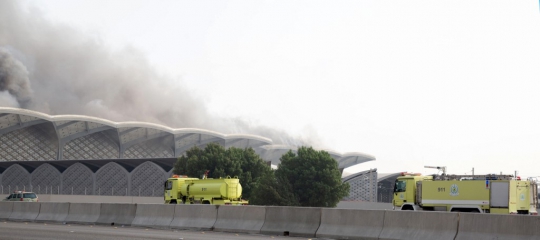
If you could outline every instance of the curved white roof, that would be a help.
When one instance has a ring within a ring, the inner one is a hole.
[[[122,142],[132,142],[149,133],[158,133],[155,131],[162,131],[161,135],[169,133],[174,135],[176,140],[176,150],[180,151],[194,144],[206,144],[213,141],[224,141],[232,146],[252,146],[257,148],[256,150],[265,160],[270,161],[274,164],[279,163],[279,159],[282,154],[290,150],[297,152],[297,147],[289,145],[272,145],[273,141],[268,138],[256,135],[246,134],[225,134],[209,130],[197,128],[180,128],[176,129],[163,125],[145,122],[130,121],[124,122],[114,122],[106,119],[82,115],[50,115],[35,111],[25,109],[5,107],[0,107],[0,113],[16,114],[20,115],[18,122],[30,121],[34,122],[39,119],[55,123],[57,127],[61,125],[61,137],[78,137],[83,134],[82,130],[96,129],[96,123],[115,128],[119,131],[123,128],[142,128],[134,131],[128,129],[126,134],[122,134]],[[351,152],[342,154],[332,150],[325,149],[330,155],[338,161],[340,167],[344,168],[365,162],[375,160],[374,156],[368,154],[357,152]],[[68,123],[68,121],[93,122],[93,126],[86,127],[80,123]],[[11,119],[7,128],[17,124],[17,120]],[[23,116],[28,116],[24,119],[23,120]],[[98,130],[102,131],[103,127]]]
[[[235,139],[239,138],[244,139],[248,139],[255,140],[259,141],[266,142],[271,145],[272,141],[271,139],[260,136],[247,134],[229,134],[225,136],[225,139]]]
[[[131,127],[144,128],[150,128],[159,130],[171,133],[173,133],[174,128],[173,130],[172,128],[162,125],[153,123],[141,122],[132,121],[128,122],[120,122],[115,125],[119,128],[127,128]]]
[[[173,134],[177,135],[180,134],[191,134],[195,133],[200,134],[209,135],[217,137],[224,138],[225,136],[225,134],[209,130],[202,129],[196,128],[181,128],[179,129],[175,129],[173,130]]]
[[[0,112],[4,113],[8,113],[17,114],[26,115],[38,118],[49,120],[51,119],[51,116],[47,114],[30,110],[17,108],[4,107],[0,107]]]
[[[87,116],[81,115],[56,115],[50,117],[50,121],[83,121],[99,123],[113,127],[117,127],[117,123],[109,120],[100,118]]]
[[[370,169],[368,170],[367,170],[355,173],[352,174],[342,178],[342,181],[345,182],[360,176],[364,175],[368,173],[375,172],[378,170],[376,169]]]
[[[341,168],[345,168],[349,167],[366,162],[377,160],[374,156],[358,152],[350,152],[342,155],[344,156],[338,160],[339,166]]]
[[[379,173],[378,176],[377,180],[378,182],[388,179],[392,178],[396,178],[401,175],[401,172],[397,172],[399,173]]]

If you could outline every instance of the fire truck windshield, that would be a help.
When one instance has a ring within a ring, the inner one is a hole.
[[[398,180],[396,180],[395,185],[394,192],[405,192],[406,190],[406,181]]]
[[[173,185],[172,181],[166,181],[165,184],[165,190],[172,190],[172,185]]]

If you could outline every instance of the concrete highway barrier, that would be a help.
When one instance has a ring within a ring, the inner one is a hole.
[[[137,204],[133,204],[125,203],[126,204],[118,203],[120,204],[112,203],[101,203],[100,215],[95,224],[102,224],[119,226],[121,225],[130,226],[135,216]]]
[[[195,204],[191,205],[175,205],[175,211],[173,220],[170,225],[170,228],[179,229],[204,230],[212,230],[217,218],[218,205],[208,205]]]
[[[174,216],[175,209],[175,205],[157,204],[137,204],[137,207],[135,217],[131,225],[134,226],[138,226],[158,228],[169,228]]]
[[[13,202],[13,208],[9,218],[10,221],[34,221],[39,214],[40,208],[40,203],[38,202]]]
[[[91,224],[95,224],[99,218],[100,215],[101,205],[100,203],[70,203],[69,213],[64,221],[68,223]]]
[[[460,220],[458,234],[455,240],[472,239],[478,240],[497,239],[520,240],[523,239],[540,239],[540,217],[535,216],[519,215],[480,214],[467,213],[460,213]]]
[[[64,222],[69,212],[70,203],[64,202],[62,203],[58,202],[56,203],[40,203],[40,209],[39,214],[34,221],[39,222]]]
[[[159,203],[163,203],[163,197],[148,197],[126,196],[115,196],[93,195],[76,195],[40,194],[39,199],[40,202],[59,202],[82,203],[143,203],[153,203],[157,204]]]
[[[318,238],[349,239],[370,239],[377,240],[383,228],[384,223],[385,211],[377,210],[363,210],[341,209],[337,209],[323,208],[321,214],[321,224],[316,234],[317,239]]]
[[[11,214],[12,212],[13,206],[13,202],[0,202],[0,220],[7,220]]]
[[[81,223],[134,226],[198,230],[210,230],[230,232],[276,235],[285,235],[293,237],[310,237],[340,239],[454,239],[458,240],[469,239],[485,240],[490,239],[507,239],[511,240],[532,239],[540,239],[540,217],[536,216],[460,213],[397,211],[295,207],[226,206],[194,204],[190,205],[140,204],[82,203],[0,202],[0,219],[7,219],[11,221],[31,221]]]
[[[264,224],[265,219],[266,207],[260,206],[220,206],[218,210],[217,220],[214,225],[214,230],[217,231],[231,232],[248,233],[260,233],[261,228]]]
[[[352,209],[373,210],[391,210],[394,208],[393,207],[392,203],[373,202],[353,201],[340,201],[337,205],[336,209]]]
[[[266,207],[266,215],[264,224],[261,230],[261,234],[278,235],[285,235],[303,237],[315,237],[317,230],[319,227],[321,219],[321,208],[301,207]]]
[[[383,229],[378,239],[412,239],[416,240],[427,239],[437,239],[442,240],[446,239],[453,240],[457,233],[459,217],[459,213],[437,212],[425,212],[403,211],[390,211],[385,212],[384,224]]]

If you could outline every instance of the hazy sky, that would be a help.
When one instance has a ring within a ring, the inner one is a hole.
[[[37,7],[46,20],[59,24],[66,24],[98,41],[113,52],[129,47],[139,49],[160,74],[176,79],[204,102],[209,113],[216,116],[238,118],[270,127],[282,129],[293,135],[317,134],[327,148],[342,152],[361,152],[374,155],[377,161],[356,168],[378,168],[380,172],[408,171],[428,173],[437,172],[423,169],[423,165],[444,165],[454,174],[469,173],[474,166],[476,173],[513,173],[516,169],[521,176],[540,176],[540,17],[538,1],[513,0],[390,1],[375,0],[349,1],[157,1],[114,1],[28,0],[26,4]]]

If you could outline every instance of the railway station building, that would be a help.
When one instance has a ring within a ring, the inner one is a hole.
[[[5,195],[15,190],[33,191],[39,194],[56,194],[134,196],[162,196],[162,183],[172,175],[172,168],[177,159],[194,146],[203,148],[210,143],[216,143],[225,147],[252,148],[266,161],[276,167],[279,163],[279,158],[289,150],[295,151],[295,146],[274,145],[272,140],[261,136],[242,134],[224,134],[203,129],[190,128],[176,129],[161,125],[142,122],[115,122],[95,117],[76,115],[51,115],[24,109],[0,107],[0,192]],[[343,179],[351,184],[351,194],[347,199],[363,201],[377,201],[377,174],[376,169],[356,174]],[[341,170],[362,163],[375,160],[374,156],[362,153],[341,153],[328,151],[337,162]]]

